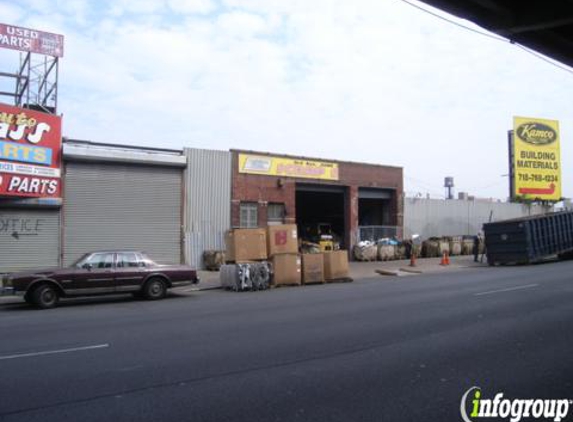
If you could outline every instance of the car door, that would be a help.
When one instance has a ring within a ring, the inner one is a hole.
[[[77,270],[74,275],[73,280],[65,286],[66,293],[73,295],[80,295],[106,293],[111,293],[115,291],[115,282],[114,275],[115,267],[114,263],[115,255],[113,252],[99,252],[91,254],[83,262],[82,268]]]
[[[131,292],[138,291],[141,287],[142,282],[145,274],[143,264],[135,252],[117,252],[115,279],[116,291],[121,292]]]

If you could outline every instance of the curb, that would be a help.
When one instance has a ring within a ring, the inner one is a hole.
[[[415,269],[407,268],[401,268],[398,270],[404,272],[408,273],[417,274],[422,274],[423,272],[424,271]]]

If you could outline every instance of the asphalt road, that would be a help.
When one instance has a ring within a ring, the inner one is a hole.
[[[267,421],[460,421],[461,396],[472,386],[480,386],[484,399],[500,392],[511,398],[573,398],[573,261],[525,267],[476,268],[446,273],[362,280],[353,283],[277,289],[253,294],[217,291],[180,293],[160,302],[135,301],[128,298],[93,299],[69,302],[54,310],[36,311],[24,305],[0,305],[0,421],[138,421]],[[573,408],[567,419],[573,421]]]

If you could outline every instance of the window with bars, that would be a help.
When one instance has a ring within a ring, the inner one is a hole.
[[[269,203],[267,209],[267,220],[269,225],[278,224],[284,224],[285,209],[285,205],[282,203]]]
[[[258,203],[244,202],[240,204],[240,228],[258,228]]]

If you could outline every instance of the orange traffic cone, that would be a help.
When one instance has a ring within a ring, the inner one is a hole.
[[[446,252],[444,252],[442,256],[442,257],[441,261],[439,265],[444,266],[450,265],[449,264],[449,259]]]
[[[408,265],[411,267],[416,267],[416,256],[414,252],[411,252],[410,264]]]
[[[445,253],[446,259],[446,265],[450,265],[449,252],[447,252]]]

